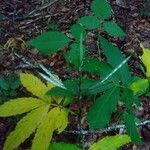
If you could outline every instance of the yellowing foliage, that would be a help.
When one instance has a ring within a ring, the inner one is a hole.
[[[144,55],[140,56],[141,61],[142,61],[146,68],[146,76],[149,77],[150,77],[150,48],[148,49],[149,48],[144,48],[144,47],[141,43],[140,45],[143,50],[143,54]]]
[[[95,143],[91,146],[89,150],[117,150],[119,147],[124,145],[130,142],[131,142],[131,140],[129,136],[127,135],[117,135],[115,136],[109,136],[104,138],[96,143]]]
[[[61,109],[57,107],[58,108],[53,108],[47,115],[37,130],[35,137],[33,141],[32,148],[32,150],[44,150],[48,149],[49,143],[50,139],[51,140],[53,132],[58,129],[59,133],[63,131],[66,127],[68,122],[68,111],[65,109]]]
[[[29,97],[31,98],[21,98],[13,99],[7,102],[0,106],[0,117],[4,117],[16,115],[21,114],[26,112],[31,111],[31,110],[41,106],[45,104],[43,101],[35,98]]]
[[[140,79],[138,80],[133,82],[130,86],[131,90],[132,90],[134,95],[136,95],[145,91],[146,91],[147,88],[148,90],[149,85],[149,81],[146,79]]]
[[[7,138],[3,149],[6,150],[13,150],[15,149],[23,142],[34,132],[36,131],[35,137],[33,141],[33,144],[31,150],[47,150],[54,131],[58,131],[58,133],[62,132],[66,127],[68,123],[68,110],[64,108],[59,108],[59,106],[52,108],[51,103],[51,97],[46,95],[47,91],[54,86],[50,83],[48,83],[48,87],[38,79],[38,78],[31,74],[26,74],[22,73],[20,76],[21,82],[25,88],[35,96],[39,98],[28,97],[30,98],[25,97],[23,98],[13,99],[7,102],[0,106],[0,117],[13,116],[13,115],[22,114],[28,112],[17,124],[15,130],[11,132]],[[56,99],[55,96],[54,99]]]
[[[30,74],[21,73],[20,76],[20,78],[21,82],[26,89],[34,95],[46,101],[50,102],[50,96],[45,95],[48,90],[53,87],[54,87],[51,83],[47,84],[49,85],[47,86],[40,80],[36,77],[34,75]]]
[[[12,150],[16,148],[26,139],[33,133],[41,121],[42,121],[44,114],[45,116],[48,110],[48,107],[42,106],[43,107],[39,107],[39,108],[32,111],[28,114],[22,119],[18,122],[16,127],[14,131],[11,132],[7,138],[7,139],[4,146],[4,150]]]

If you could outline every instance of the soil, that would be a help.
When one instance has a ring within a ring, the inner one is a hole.
[[[22,68],[19,67],[21,63],[13,54],[11,46],[4,49],[3,47],[8,41],[12,37],[16,44],[15,46],[18,52],[29,59],[32,63],[40,62],[44,64],[49,68],[55,72],[61,79],[65,79],[71,76],[75,75],[75,73],[69,75],[66,69],[67,65],[61,53],[50,56],[46,56],[42,55],[35,49],[29,47],[25,45],[23,41],[27,41],[45,31],[48,23],[52,23],[57,25],[60,31],[67,33],[69,36],[69,30],[71,25],[76,22],[79,17],[91,14],[90,7],[91,0],[22,0],[1,0],[0,5],[0,19],[2,15],[2,19],[0,21],[0,75],[6,77],[10,74],[17,75],[21,72],[26,70],[31,71],[32,68],[28,67]],[[136,54],[129,63],[134,74],[137,75],[143,76],[140,69],[139,60],[137,56],[141,54],[141,49],[139,45],[142,41],[146,47],[150,47],[150,17],[141,15],[141,11],[145,6],[145,0],[109,0],[110,3],[113,9],[113,15],[112,19],[116,21],[125,30],[126,34],[124,39],[110,37],[105,33],[103,35],[116,44],[122,51],[125,55],[129,55],[132,48],[136,53]],[[0,118],[0,150],[2,149],[5,140],[7,136],[12,130],[15,126],[16,121],[19,118]],[[139,147],[135,147],[134,145],[131,145],[124,147],[124,150],[136,149],[143,150],[150,150],[150,125],[146,125],[139,128],[142,136],[144,140],[144,145]],[[137,115],[140,119],[145,120],[150,119],[150,104],[149,97],[144,97],[140,97],[142,105],[141,109],[137,111]],[[98,47],[94,36],[95,32],[93,31],[89,37],[86,42],[86,46],[91,49],[90,55],[94,55],[98,51]],[[65,134],[55,136],[55,139],[73,143],[77,143],[78,139],[77,135],[73,135],[68,133],[63,133]],[[96,140],[106,135],[111,135],[117,133],[109,132],[104,134],[100,134],[90,135],[85,138],[87,142]],[[71,130],[76,130],[76,124],[73,123],[77,121],[77,118],[72,116],[70,119],[71,126],[67,128]],[[30,147],[31,139],[29,138],[25,143],[21,145],[20,149],[24,150]],[[78,112],[77,107],[74,103],[71,108]],[[89,106],[88,102],[85,107],[85,108]],[[43,6],[47,6],[44,9]],[[50,5],[48,4],[53,3]]]

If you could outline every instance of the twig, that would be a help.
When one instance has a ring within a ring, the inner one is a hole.
[[[53,1],[42,6],[32,11],[26,15],[26,17],[31,16],[35,16],[32,14],[34,14],[39,11],[43,11],[42,10],[47,8],[48,7],[52,5],[59,0],[53,0]]]
[[[109,132],[115,130],[121,129],[125,129],[125,125],[123,124],[119,124],[121,125],[114,125],[103,129],[97,130],[82,130],[82,133],[84,135],[99,134],[106,133],[104,132]],[[150,120],[148,120],[138,123],[136,123],[136,126],[139,127],[145,125],[149,125],[150,124]],[[75,130],[70,131],[72,130],[68,131],[64,131],[65,133],[74,134],[79,134],[80,136],[81,132],[81,131]]]

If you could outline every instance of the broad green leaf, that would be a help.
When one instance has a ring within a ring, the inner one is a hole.
[[[75,43],[75,44],[72,45],[70,50],[65,54],[66,61],[70,64],[76,67],[77,68],[79,68],[81,66],[81,62],[80,58],[81,60],[80,55],[80,44]],[[83,58],[85,55],[86,49],[83,47]]]
[[[104,38],[101,35],[100,37],[100,45],[103,50],[103,51],[107,58],[108,63],[113,67],[115,68],[122,63],[125,59],[125,58],[118,48],[116,46],[112,45],[112,43],[108,41]],[[131,80],[131,74],[129,70],[128,64],[127,63],[123,65],[118,71],[119,74],[121,79],[122,80],[124,84],[129,84]]]
[[[70,30],[72,35],[77,39],[75,40],[80,40],[80,36],[82,32],[83,35],[83,40],[86,36],[86,32],[84,28],[80,25],[79,24],[75,24],[71,26],[71,30]]]
[[[33,141],[32,148],[30,149],[35,150],[47,150],[52,137],[54,131],[57,130],[58,130],[59,133],[63,131],[66,127],[68,123],[68,111],[65,109],[61,109],[57,107],[55,108],[53,108],[47,115],[43,121],[38,128]]]
[[[83,17],[78,20],[78,23],[88,29],[96,29],[96,28],[100,27],[101,24],[100,23],[99,19],[97,17],[93,16],[85,16]]]
[[[146,79],[136,78],[132,83],[130,86],[131,90],[132,90],[134,95],[140,95],[144,93],[144,91],[145,93],[149,86],[149,81]]]
[[[73,97],[77,95],[79,87],[78,88],[78,84],[76,80],[67,80],[63,82],[63,83],[66,88],[66,89],[61,88],[59,87],[55,87],[48,91],[47,94],[53,96],[68,97]]]
[[[72,144],[62,143],[63,142],[59,143],[53,142],[55,143],[50,144],[48,150],[82,150],[80,148],[75,145]]]
[[[113,88],[117,86],[119,86],[119,84],[115,83],[115,84],[112,82],[108,82],[106,81],[105,83],[99,84],[100,80],[96,85],[97,86],[94,85],[90,87],[88,93],[94,95],[92,94],[96,95],[96,94],[104,92]]]
[[[21,83],[19,79],[15,79],[10,85],[11,90],[12,89],[15,89],[20,88],[18,87],[22,84]]]
[[[9,84],[4,80],[2,76],[0,76],[0,89],[8,90],[9,88]]]
[[[13,150],[15,149],[31,135],[35,130],[42,120],[46,114],[48,110],[48,108],[45,104],[45,106],[38,108],[34,110],[29,113],[22,119],[17,123],[15,130],[11,132],[7,138],[5,143],[4,146],[3,150]]]
[[[29,111],[45,104],[44,102],[40,100],[35,98],[30,97],[28,98],[20,98],[9,100],[9,101],[4,103],[4,104],[0,106],[0,116],[3,117],[11,116],[21,114]]]
[[[127,88],[123,88],[123,91],[122,100],[125,104],[126,107],[130,110],[132,110],[132,107],[134,100],[133,101],[134,98],[132,90]]]
[[[23,86],[30,92],[34,95],[44,100],[45,100],[49,101],[50,99],[51,98],[45,95],[49,89],[42,81],[32,74],[22,73],[20,75],[20,79]]]
[[[112,14],[112,10],[110,5],[107,0],[93,0],[92,4],[91,5],[91,9],[94,13],[95,15],[101,19],[105,19],[111,16]]]
[[[87,120],[91,128],[102,128],[104,127],[109,123],[112,113],[116,111],[116,106],[119,99],[119,93],[120,95],[119,88],[115,87],[111,88],[113,89],[107,91],[104,95],[98,98],[97,99],[94,103],[90,109],[90,110],[87,116]]]
[[[112,70],[112,68],[107,64],[103,62],[102,62],[99,60],[95,58],[91,58],[93,59],[85,59],[84,63],[83,64],[82,70],[87,72],[90,73],[100,76],[102,78],[106,77]],[[113,75],[111,78],[111,80],[117,80],[118,76],[117,78],[116,75]]]
[[[81,81],[81,85],[80,89],[82,94],[85,95],[97,95],[95,94],[100,93],[110,89],[115,86],[112,82],[107,82],[103,84],[92,89],[90,88],[92,87],[100,82],[100,80],[98,80],[87,78],[83,78]]]
[[[119,27],[119,25],[114,22],[104,22],[103,25],[104,30],[110,35],[112,36],[121,37],[125,36],[125,32]]]
[[[120,147],[124,145],[129,143],[130,141],[131,143],[131,140],[129,136],[127,135],[117,135],[113,136],[108,136],[100,140],[92,145],[89,150],[116,150]]]
[[[41,53],[48,54],[52,54],[63,48],[68,45],[69,41],[70,41],[68,37],[64,34],[60,32],[54,31],[50,32],[45,32],[38,36],[34,39],[33,39],[28,42],[29,44],[30,45],[38,49]]]
[[[128,135],[131,137],[133,143],[134,142],[136,144],[140,144],[143,142],[141,140],[138,132],[135,124],[135,117],[132,115],[126,112],[123,114],[123,120],[125,124]]]
[[[143,52],[142,56],[140,56],[141,61],[142,61],[146,68],[146,76],[149,77],[150,77],[150,60],[149,62],[150,58],[150,48],[144,48],[144,47],[141,43],[140,45],[143,50]]]

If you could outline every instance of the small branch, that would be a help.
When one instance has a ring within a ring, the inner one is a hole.
[[[107,132],[109,132],[115,130],[121,129],[125,129],[125,125],[123,124],[119,124],[121,125],[114,125],[103,129],[97,130],[82,130],[82,134],[85,135],[97,134],[101,134]],[[139,127],[145,125],[149,125],[150,124],[150,120],[148,120],[138,123],[136,123],[136,126]],[[81,131],[73,130],[71,131],[64,131],[65,133],[74,134],[81,134]]]
[[[53,0],[53,1],[42,6],[34,10],[29,13],[28,13],[26,17],[31,16],[29,17],[34,16],[35,13],[39,11],[43,11],[42,10],[47,8],[48,7],[52,5],[59,0]]]

